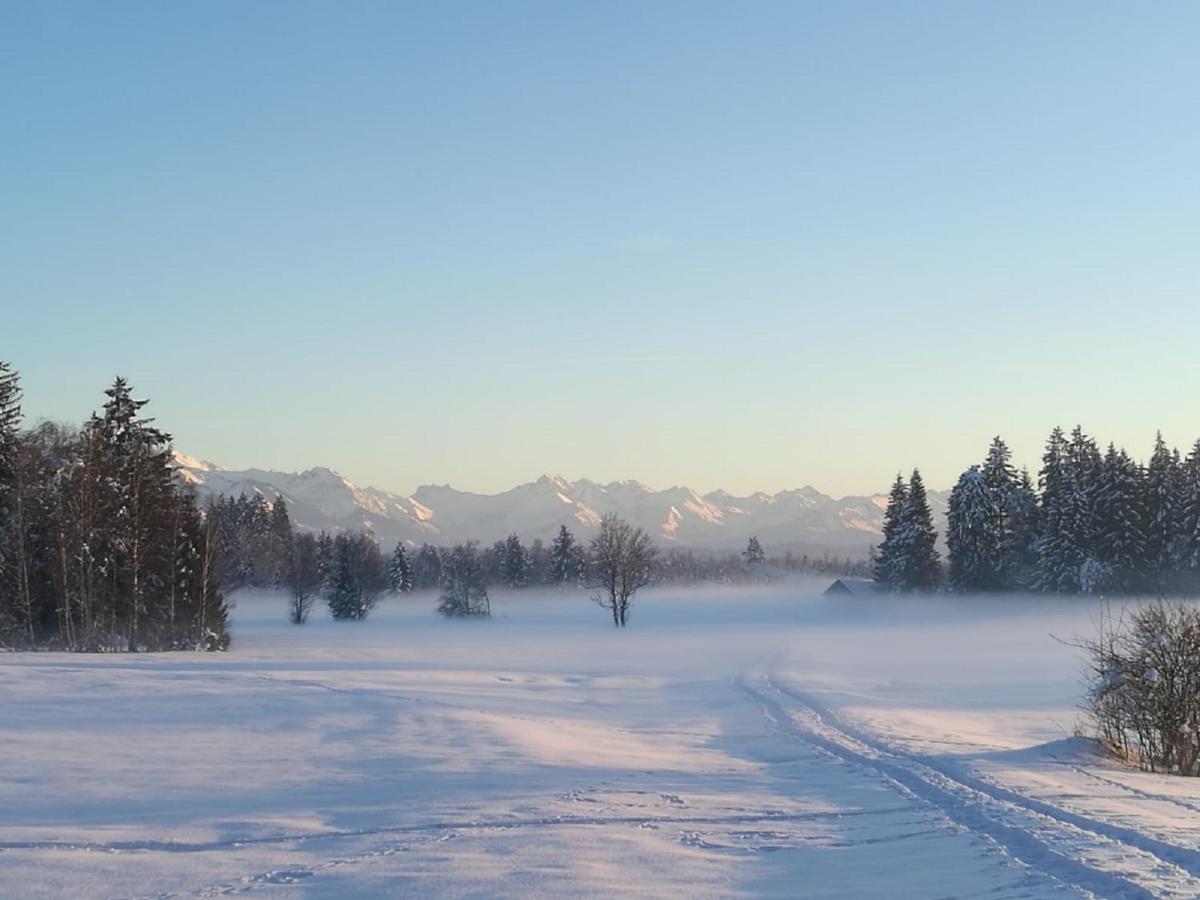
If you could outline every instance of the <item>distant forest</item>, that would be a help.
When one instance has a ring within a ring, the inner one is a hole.
[[[147,400],[135,399],[126,380],[118,377],[106,392],[102,409],[78,427],[47,423],[23,429],[19,376],[0,360],[0,647],[100,652],[225,649],[230,643],[226,594],[242,587],[275,587],[286,593],[291,621],[303,624],[314,604],[323,601],[336,619],[363,619],[385,593],[440,590],[439,611],[448,616],[488,614],[488,587],[596,586],[596,557],[564,525],[549,546],[538,539],[526,546],[516,534],[483,549],[472,543],[448,547],[398,545],[385,551],[369,533],[314,534],[294,527],[282,497],[272,503],[260,495],[215,498],[200,505],[192,487],[177,476],[169,435],[143,413]],[[769,559],[756,539],[742,553],[712,554],[647,547],[645,583],[763,582],[796,574],[866,574],[865,562],[792,555]]]
[[[1068,436],[1056,427],[1047,439],[1036,489],[1028,471],[1016,472],[1004,440],[995,437],[983,462],[964,471],[950,494],[947,516],[948,564],[943,567],[922,478],[916,470],[907,482],[899,475],[891,490],[883,524],[883,539],[874,556],[873,574],[877,584],[895,591],[925,591],[943,587],[958,592],[1032,591],[1073,594],[1180,594],[1200,590],[1200,439],[1185,458],[1157,435],[1148,463],[1141,464],[1110,443],[1104,451],[1078,426]]]

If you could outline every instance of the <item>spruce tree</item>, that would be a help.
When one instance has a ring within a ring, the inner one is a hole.
[[[267,562],[274,587],[279,587],[283,581],[284,569],[287,563],[287,556],[292,540],[292,526],[285,498],[280,494],[271,505]]]
[[[101,494],[102,512],[108,524],[104,549],[106,568],[111,574],[109,604],[110,632],[106,641],[111,645],[121,640],[132,652],[148,645],[146,629],[147,595],[161,583],[162,570],[155,567],[157,520],[168,511],[175,482],[170,449],[170,436],[153,425],[154,420],[140,415],[147,401],[134,398],[127,380],[118,376],[106,393],[107,399],[101,416],[93,416],[89,426],[104,475],[104,487]]]
[[[510,589],[518,589],[527,585],[528,556],[517,534],[510,534],[500,549],[500,574],[504,584]]]
[[[960,478],[951,493],[948,511],[949,587],[959,592],[993,591],[1001,587],[1001,522],[1000,504],[1008,500],[1009,488],[1002,493],[992,488],[978,467],[972,466]]]
[[[332,571],[326,590],[326,600],[333,618],[338,620],[359,619],[364,617],[365,613],[361,588],[354,572],[352,543],[346,535],[339,535],[334,542],[334,549]]]
[[[1096,537],[1094,525],[1095,507],[1101,468],[1101,456],[1096,442],[1084,433],[1080,425],[1073,429],[1067,455],[1069,475],[1072,488],[1072,541],[1081,559],[1085,560],[1096,556]]]
[[[1146,544],[1142,503],[1143,492],[1141,468],[1123,450],[1118,450],[1110,442],[1103,460],[1096,501],[1094,524],[1098,560],[1109,568],[1111,587],[1123,590],[1133,590],[1137,585],[1143,572]]]
[[[995,510],[994,529],[997,555],[995,587],[1008,586],[1010,576],[1019,566],[1018,558],[1023,554],[1019,540],[1012,532],[1013,526],[1009,519],[1020,512],[1017,507],[1024,498],[1019,497],[1020,481],[1015,468],[1011,462],[1011,451],[1001,437],[996,436],[991,443],[981,472]]]
[[[582,550],[565,524],[560,526],[559,532],[552,543],[550,552],[551,564],[551,577],[554,583],[559,585],[578,584],[582,581]]]
[[[448,618],[477,618],[490,616],[490,603],[484,577],[483,567],[474,542],[455,546],[448,556],[442,571],[443,584],[438,609],[439,613]]]
[[[1175,538],[1181,516],[1177,494],[1179,478],[1176,472],[1176,462],[1159,431],[1156,436],[1153,452],[1147,465],[1143,486],[1143,503],[1145,526],[1145,553],[1148,587],[1153,590],[1162,590],[1170,582],[1175,556]]]
[[[412,568],[409,562],[403,541],[399,541],[396,546],[390,562],[388,576],[389,589],[395,593],[408,593],[412,591],[414,586]]]
[[[21,419],[21,393],[18,374],[5,361],[0,361],[0,644],[5,643],[5,635],[15,631],[21,618],[19,597],[20,592],[19,542],[23,540],[16,510],[18,495],[18,436]]]
[[[1000,557],[1001,561],[1001,584],[1006,590],[1029,590],[1033,586],[1037,565],[1037,544],[1040,523],[1038,497],[1028,469],[1022,469],[1009,499],[1006,515],[1006,525],[1002,537]]]
[[[1196,440],[1181,468],[1180,559],[1180,563],[1188,577],[1187,588],[1195,590],[1200,580],[1200,440]]]
[[[930,591],[936,588],[941,581],[941,568],[940,555],[936,547],[937,535],[932,522],[932,516],[920,471],[915,468],[909,480],[907,495],[901,520],[899,569],[901,590],[910,591]]]
[[[1052,431],[1043,454],[1039,483],[1042,491],[1040,515],[1041,531],[1037,544],[1037,564],[1035,583],[1036,589],[1048,592],[1077,592],[1079,585],[1078,577],[1082,556],[1073,541],[1075,516],[1074,509],[1074,488],[1068,463],[1068,443],[1061,428],[1055,427]]]
[[[333,575],[336,561],[334,540],[332,536],[323,530],[317,537],[317,565],[321,589],[324,590],[331,582]]]
[[[899,590],[902,586],[901,574],[903,566],[901,540],[901,533],[904,513],[907,505],[908,488],[899,472],[890,493],[884,514],[882,526],[882,540],[876,551],[873,569],[873,578],[878,585],[893,590]]]
[[[551,572],[550,553],[543,540],[539,538],[533,540],[527,552],[527,571],[526,580],[527,584],[545,585],[552,583]]]
[[[748,541],[746,549],[742,553],[743,558],[747,566],[752,569],[760,566],[765,563],[766,557],[760,542],[756,536],[751,536]]]

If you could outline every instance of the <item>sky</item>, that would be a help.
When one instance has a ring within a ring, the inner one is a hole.
[[[22,372],[27,417],[82,421],[117,373],[127,376],[182,451],[234,468],[333,467],[356,482],[404,492],[431,481],[489,493],[544,474],[745,492],[813,485],[833,495],[884,491],[898,470],[920,466],[929,485],[947,488],[997,433],[1034,469],[1050,427],[1075,423],[1144,457],[1157,430],[1184,447],[1200,434],[1200,302],[1200,5],[1192,3],[752,2],[284,2],[118,3],[9,3],[0,15],[0,355]]]

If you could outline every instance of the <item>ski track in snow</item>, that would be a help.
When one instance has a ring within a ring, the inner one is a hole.
[[[764,707],[764,714],[784,732],[849,763],[871,771],[927,804],[946,819],[989,840],[1026,865],[1067,886],[1101,897],[1200,897],[1200,853],[1150,837],[1133,830],[1068,811],[995,784],[945,760],[905,751],[841,719],[835,712],[769,671],[755,678],[745,673],[736,679],[737,687]]]

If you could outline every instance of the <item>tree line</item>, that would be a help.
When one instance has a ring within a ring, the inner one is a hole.
[[[892,590],[932,590],[942,585],[958,592],[1035,591],[1054,593],[1183,593],[1200,588],[1200,439],[1185,458],[1157,435],[1148,461],[1142,464],[1111,442],[1104,450],[1078,426],[1068,435],[1056,426],[1046,442],[1036,488],[1028,470],[1015,470],[1008,447],[1000,437],[994,439],[983,462],[964,470],[950,494],[947,512],[947,566],[942,565],[927,495],[918,470],[906,482],[899,475],[890,493],[884,520],[882,542],[876,550],[873,571],[877,583]]]
[[[95,652],[186,649],[220,650],[228,646],[227,609],[219,581],[217,538],[211,521],[206,519],[191,490],[177,478],[171,454],[170,437],[142,413],[147,401],[134,398],[126,380],[118,377],[106,392],[104,406],[79,428],[47,423],[23,431],[20,379],[8,363],[0,362],[0,646],[23,649],[52,648]]]
[[[489,587],[589,587],[619,627],[626,624],[633,593],[651,583],[765,580],[801,572],[855,574],[862,564],[849,559],[796,557],[768,558],[755,537],[742,554],[708,554],[676,549],[662,554],[645,533],[614,516],[605,516],[595,536],[585,545],[564,524],[549,545],[538,539],[526,546],[515,534],[482,549],[477,543],[410,548],[401,542],[386,556],[371,533],[315,534],[294,526],[283,496],[271,501],[258,494],[212,498],[203,507],[174,462],[170,434],[158,428],[124,378],[118,377],[104,393],[103,407],[79,427],[47,422],[24,428],[19,375],[0,361],[0,647],[101,652],[189,649],[222,650],[230,644],[226,595],[244,587],[273,587],[287,591],[289,619],[302,624],[318,600],[326,603],[334,619],[364,619],[385,593],[439,590],[438,611],[449,617],[490,615]]]

